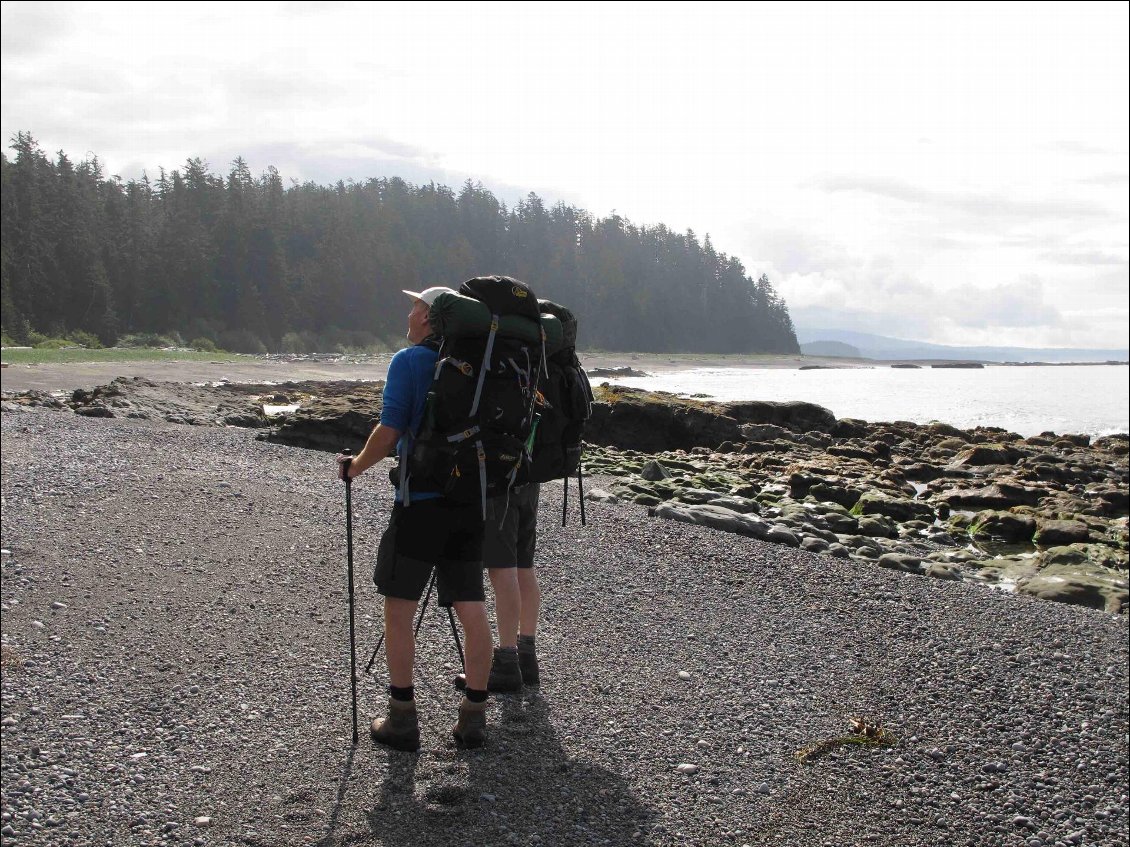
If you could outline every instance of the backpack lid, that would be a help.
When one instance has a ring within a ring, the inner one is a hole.
[[[499,316],[517,315],[538,323],[540,312],[537,298],[527,284],[512,277],[496,275],[472,278],[460,286],[459,293],[479,300],[486,304],[491,313]]]
[[[577,320],[574,314],[567,308],[550,300],[539,300],[538,304],[542,315],[542,324],[547,327],[547,356],[561,349],[568,348],[576,348]],[[560,342],[554,345],[554,350],[549,349],[551,340],[548,325],[551,321],[546,320],[548,315],[560,325]]]

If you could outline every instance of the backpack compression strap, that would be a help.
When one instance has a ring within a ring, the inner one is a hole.
[[[495,338],[499,327],[499,316],[495,313],[492,317],[490,329],[487,338],[483,363],[479,375],[472,405],[469,416],[473,418],[477,413],[482,390],[486,373],[489,368],[491,355]]]

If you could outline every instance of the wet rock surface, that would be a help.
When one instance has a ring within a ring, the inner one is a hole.
[[[870,423],[849,419],[838,421],[811,404],[716,404],[604,385],[596,392],[611,419],[627,407],[631,428],[595,427],[591,438],[604,446],[589,451],[588,469],[621,477],[607,494],[648,507],[654,517],[706,525],[816,552],[843,555],[906,572],[967,581],[1119,613],[1128,604],[1127,435],[1091,440],[1085,435],[1047,433],[1029,440],[992,426],[965,432],[944,424]],[[624,449],[632,431],[646,432],[645,443],[666,442],[662,451]],[[743,495],[752,507],[728,508],[715,497]],[[745,515],[756,508],[759,518],[753,523]],[[682,430],[671,432],[679,420],[689,421]]]
[[[543,685],[520,696],[491,698],[488,745],[479,752],[456,751],[449,738],[458,699],[449,682],[459,666],[444,616],[429,608],[419,638],[416,681],[424,744],[418,756],[374,748],[365,737],[365,723],[384,707],[384,670],[359,682],[362,744],[351,748],[343,490],[328,455],[260,441],[253,431],[122,418],[96,419],[35,408],[3,415],[0,556],[3,653],[0,800],[5,844],[78,845],[614,844],[680,845],[971,844],[1127,844],[1127,617],[907,573],[687,523],[656,520],[634,503],[588,502],[588,527],[560,526],[561,486],[543,486],[538,557],[545,609],[538,639]],[[379,604],[367,574],[390,507],[390,490],[379,468],[354,484],[358,657],[362,668],[380,632]],[[817,741],[848,735],[847,715],[878,720],[899,739],[891,748],[845,745],[805,765],[793,754]],[[715,497],[698,485],[687,499],[748,505],[747,517],[802,519],[811,504],[765,504],[753,490]],[[597,475],[589,484],[605,490],[619,479]]]

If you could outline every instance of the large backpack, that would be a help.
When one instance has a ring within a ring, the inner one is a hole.
[[[421,424],[402,467],[401,490],[405,506],[410,504],[410,491],[437,491],[452,500],[467,503],[480,502],[485,516],[487,498],[504,495],[525,470],[544,355],[544,333],[540,325],[537,298],[525,283],[503,275],[473,278],[462,285],[457,295],[442,293],[428,309],[432,332],[443,337]]]
[[[546,371],[540,383],[538,414],[531,452],[531,460],[526,479],[532,482],[545,482],[556,479],[564,480],[563,526],[567,511],[569,476],[577,476],[582,523],[585,523],[581,464],[583,431],[586,421],[591,417],[593,397],[589,382],[576,354],[577,319],[569,309],[546,299],[539,302],[542,323],[546,330]]]

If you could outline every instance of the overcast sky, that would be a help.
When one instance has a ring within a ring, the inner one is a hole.
[[[257,174],[273,163],[285,180],[327,182],[390,175],[457,186],[470,175],[511,203],[529,190],[603,216],[614,210],[633,221],[710,234],[716,249],[741,258],[751,275],[768,274],[799,326],[853,329],[940,343],[1122,348],[1128,337],[1128,101],[1128,4],[650,3],[646,4],[430,3],[3,3],[0,124],[6,144],[20,130],[77,161],[93,153],[125,179],[200,156],[221,174],[241,154]]]

